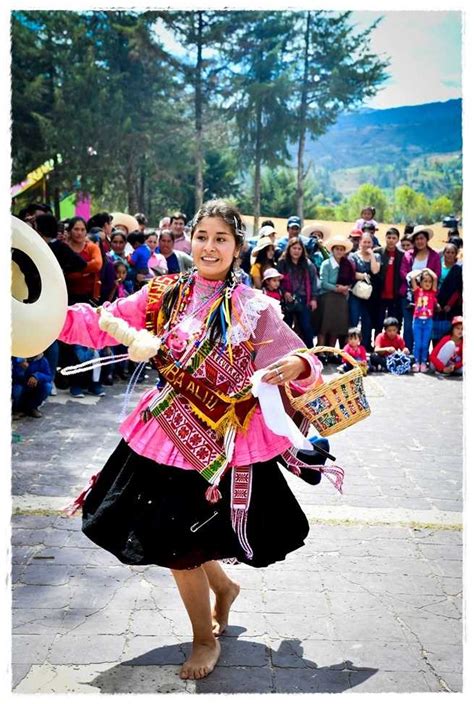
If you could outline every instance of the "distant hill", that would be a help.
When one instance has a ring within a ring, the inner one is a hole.
[[[364,110],[354,113],[341,115],[337,122],[318,140],[308,139],[305,154],[307,163],[311,163],[316,189],[332,202],[337,202],[355,192],[362,183],[371,183],[389,192],[398,186],[406,183],[429,198],[449,193],[453,187],[462,184],[462,100],[456,100],[381,110]],[[291,151],[295,156],[296,146]]]
[[[365,110],[355,113],[342,115],[326,134],[316,141],[308,140],[306,150],[306,158],[312,160],[316,166],[332,169],[344,169],[373,164],[386,164],[393,161],[406,164],[417,157],[458,152],[462,150],[462,100],[458,99],[441,102],[379,110]]]

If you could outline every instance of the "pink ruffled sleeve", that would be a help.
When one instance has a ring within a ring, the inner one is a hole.
[[[322,364],[316,356],[308,351],[304,351],[305,345],[295,332],[283,321],[280,312],[271,305],[261,312],[252,341],[255,346],[256,357],[254,362],[256,369],[263,369],[286,355],[297,354],[308,363],[310,371],[309,375],[290,384],[297,391],[303,392],[321,377]]]
[[[85,303],[77,303],[68,308],[66,320],[59,336],[61,341],[71,344],[79,344],[91,348],[100,349],[106,346],[120,344],[117,340],[99,328],[99,316],[96,309]],[[118,299],[112,303],[104,303],[103,307],[116,317],[124,319],[127,323],[138,330],[143,329],[145,325],[146,308],[148,295],[148,286],[145,286],[137,292],[126,298]]]

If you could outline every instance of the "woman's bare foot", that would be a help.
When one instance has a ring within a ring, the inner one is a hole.
[[[240,586],[236,583],[230,581],[229,586],[220,592],[216,592],[216,598],[214,608],[212,615],[213,632],[215,636],[221,635],[227,627],[228,623],[230,609],[233,603],[239,594],[240,590]]]
[[[183,665],[180,672],[181,679],[200,679],[205,677],[211,673],[215,666],[219,658],[221,650],[219,642],[214,637],[213,641],[207,642],[203,642],[193,641],[192,653],[188,660]]]

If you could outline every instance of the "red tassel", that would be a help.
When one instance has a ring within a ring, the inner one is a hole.
[[[217,486],[210,486],[206,491],[205,496],[208,502],[212,504],[217,503],[222,497],[221,493]]]
[[[64,513],[69,516],[73,516],[83,505],[85,501],[87,495],[95,483],[99,475],[99,473],[91,476],[87,485],[74,501],[62,509],[60,510]]]

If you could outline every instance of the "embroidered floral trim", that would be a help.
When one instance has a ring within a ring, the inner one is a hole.
[[[255,331],[261,312],[276,302],[279,309],[278,302],[260,292],[243,286],[239,286],[234,295],[232,305],[236,306],[240,320],[233,316],[230,334],[230,338],[232,345],[237,345],[242,342],[249,340]]]

